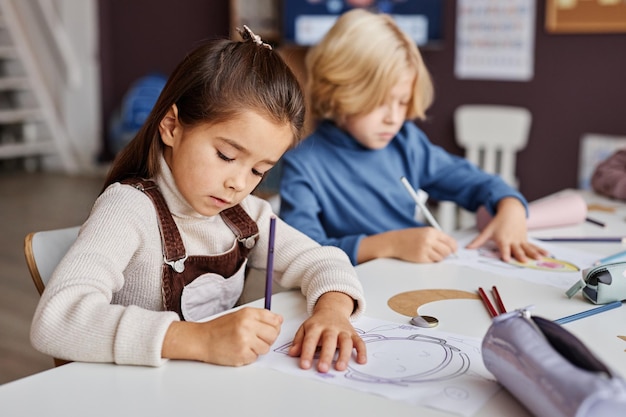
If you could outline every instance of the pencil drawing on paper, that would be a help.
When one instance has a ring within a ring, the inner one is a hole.
[[[368,364],[361,365],[351,362],[347,370],[343,375],[346,379],[379,384],[390,384],[402,386],[430,382],[439,382],[458,377],[467,373],[470,368],[470,357],[459,348],[451,344],[445,339],[418,333],[413,326],[397,325],[385,325],[367,331],[357,329],[367,346],[368,356]],[[285,355],[292,343],[287,343],[274,350]],[[396,334],[395,330],[409,330],[407,336],[401,335],[384,335],[390,333]],[[457,397],[463,394],[455,393]]]
[[[516,268],[526,268],[536,270],[555,272],[576,272],[581,271],[579,267],[570,262],[550,256],[544,256],[537,259],[529,259],[527,262],[523,263],[513,260],[507,263],[500,260],[500,256],[496,249],[488,247],[483,247],[478,249],[479,257],[479,262],[491,263],[497,266]]]
[[[513,261],[505,262],[501,260],[500,255],[494,243],[490,242],[478,249],[467,249],[467,245],[475,238],[476,233],[471,231],[460,235],[457,239],[459,249],[457,253],[458,258],[447,258],[445,262],[449,264],[463,265],[472,268],[513,277],[527,281],[544,285],[549,285],[567,290],[579,279],[582,270],[594,264],[597,260],[596,254],[530,239],[530,242],[545,249],[550,255],[537,260],[530,260],[524,263]]]
[[[368,364],[358,366],[349,366],[346,378],[369,382],[405,385],[426,382],[441,381],[463,375],[469,368],[470,362],[468,356],[459,349],[448,344],[444,339],[418,334],[414,334],[406,338],[402,338],[378,336],[374,338],[365,338],[370,354]]]
[[[433,329],[422,329],[412,325],[363,317],[352,323],[366,345],[367,363],[359,364],[352,360],[345,370],[339,371],[333,367],[327,372],[320,372],[314,369],[302,369],[295,363],[298,359],[287,354],[300,324],[306,316],[297,319],[291,319],[283,323],[283,330],[269,354],[259,360],[257,364],[295,375],[378,395],[412,404],[436,408],[465,417],[470,417],[488,401],[500,388],[494,377],[484,366],[481,353],[481,339],[458,334],[448,333]]]

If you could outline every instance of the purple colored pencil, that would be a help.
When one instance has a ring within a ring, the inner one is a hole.
[[[276,217],[271,215],[270,222],[267,261],[266,272],[265,300],[265,309],[271,310],[272,285],[273,279],[273,265],[274,255],[275,235],[275,231]]]

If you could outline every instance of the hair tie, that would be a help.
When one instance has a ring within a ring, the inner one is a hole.
[[[237,30],[243,39],[246,41],[250,40],[259,46],[262,46],[272,51],[272,46],[262,41],[261,37],[253,32],[247,25],[243,25],[243,30],[237,27]]]

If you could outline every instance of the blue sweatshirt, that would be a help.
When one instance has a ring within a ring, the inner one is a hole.
[[[414,188],[426,191],[430,197],[439,201],[450,200],[470,211],[475,211],[483,204],[493,216],[498,201],[507,196],[518,198],[527,208],[527,202],[520,193],[508,185],[498,176],[487,174],[465,159],[451,154],[431,143],[423,132],[412,122],[406,122],[393,140],[383,149],[373,150],[363,147],[354,138],[330,121],[324,121],[315,132],[283,157],[283,168],[280,188],[281,200],[280,217],[321,244],[337,246],[344,250],[355,265],[360,242],[363,237],[389,231],[425,225],[415,219],[416,205],[399,178],[406,177]]]

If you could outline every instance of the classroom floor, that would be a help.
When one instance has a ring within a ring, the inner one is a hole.
[[[88,177],[67,176],[61,174],[0,172],[0,350],[0,385],[53,367],[53,362],[51,358],[34,350],[29,341],[29,332],[30,324],[39,296],[28,271],[24,256],[23,247],[24,237],[31,231],[52,229],[80,224],[86,219],[103,183],[103,177],[95,175]]]

